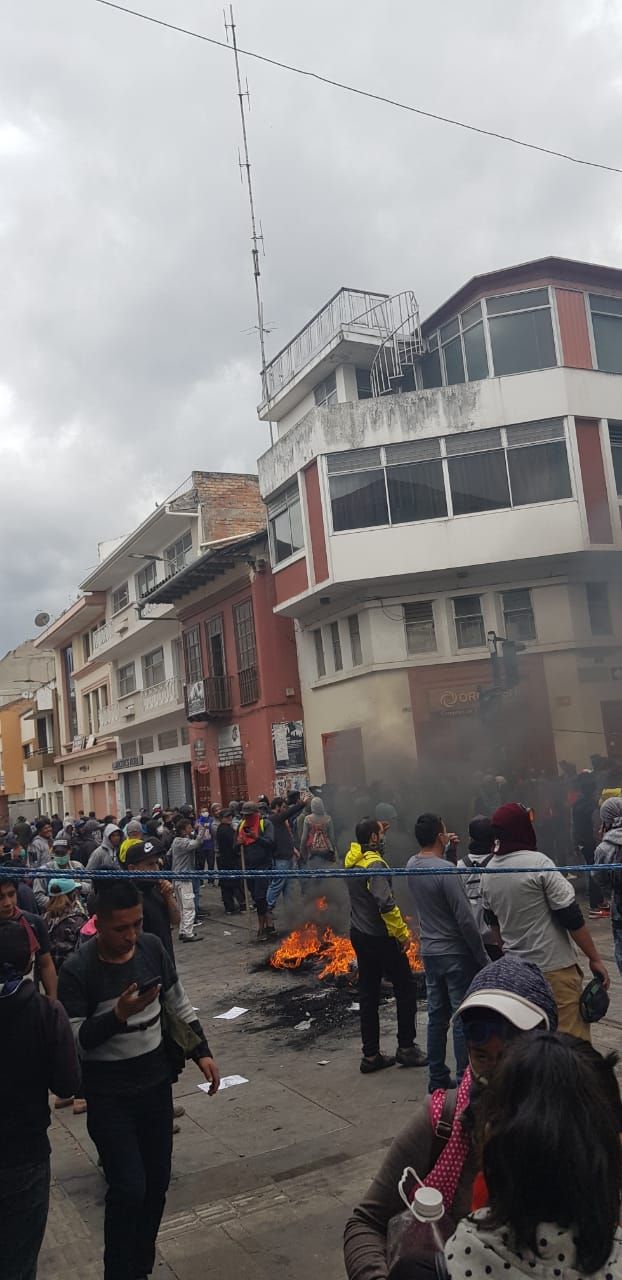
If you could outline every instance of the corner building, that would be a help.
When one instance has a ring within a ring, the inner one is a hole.
[[[295,620],[310,778],[346,785],[409,776],[416,760],[446,772],[537,768],[555,771],[561,759],[585,768],[594,752],[622,758],[622,593],[620,583],[622,472],[622,270],[549,257],[475,277],[420,324],[413,294],[390,297],[342,288],[270,364],[266,372],[267,398],[258,411],[261,419],[277,422],[278,440],[259,460],[260,489],[267,507],[277,613]],[[489,638],[492,634],[523,643],[515,686],[490,699],[481,696],[494,682]]]

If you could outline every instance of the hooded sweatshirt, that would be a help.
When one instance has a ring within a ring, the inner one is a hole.
[[[385,877],[377,875],[367,878],[360,876],[348,878],[346,882],[350,898],[352,928],[368,935],[394,938],[401,942],[407,941],[410,936],[409,930],[394,899],[390,874]],[[353,842],[345,857],[345,867],[362,869],[385,867],[388,874],[391,869],[376,849],[363,850],[360,844]]]
[[[0,1093],[5,1100],[0,1148],[0,1170],[45,1162],[51,1152],[46,1132],[50,1122],[48,1091],[62,1098],[72,1097],[79,1092],[80,1072],[71,1028],[65,1011],[59,1003],[40,994],[31,980],[24,977],[16,987],[11,982],[0,987],[0,1042],[3,1048],[0,1058]]]
[[[62,863],[57,856],[54,856],[41,865],[41,870],[55,870],[62,876],[69,876],[72,870],[84,872],[83,863],[71,858]],[[42,913],[46,911],[49,901],[49,891],[50,879],[41,877],[34,880],[33,891],[38,910]],[[91,886],[87,880],[79,881],[81,896],[85,896],[90,892]]]
[[[120,866],[117,852],[110,843],[110,837],[113,832],[117,832],[121,833],[121,829],[117,824],[111,823],[105,827],[101,844],[94,851],[89,858],[86,868],[89,872],[105,869],[116,869]]]
[[[601,818],[604,826],[608,827],[595,851],[594,859],[603,869],[595,874],[599,884],[605,892],[612,892],[612,903],[611,920],[613,929],[622,929],[622,871],[615,871],[607,869],[611,864],[622,863],[622,799],[610,798],[601,806]]]
[[[311,802],[310,813],[305,816],[301,836],[300,848],[303,859],[315,856],[322,857],[330,861],[334,860],[335,844],[335,837],[332,817],[326,814],[324,804],[321,798],[314,796]]]
[[[585,1273],[578,1265],[572,1230],[560,1228],[555,1224],[542,1223],[537,1227],[540,1255],[537,1257],[524,1249],[520,1255],[510,1247],[508,1230],[487,1231],[475,1225],[487,1217],[484,1209],[460,1222],[454,1235],[448,1241],[445,1247],[445,1256],[451,1280],[465,1280],[469,1277],[488,1277],[492,1280],[520,1280],[524,1277],[530,1277],[534,1280],[581,1280]],[[618,1229],[615,1234],[611,1255],[604,1267],[591,1275],[591,1280],[622,1280],[622,1232]]]

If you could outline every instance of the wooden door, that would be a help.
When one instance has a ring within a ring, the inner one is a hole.
[[[248,799],[246,768],[244,762],[236,762],[219,768],[219,773],[221,804],[228,805],[231,800],[243,800]]]

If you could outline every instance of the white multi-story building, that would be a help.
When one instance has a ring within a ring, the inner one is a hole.
[[[259,461],[260,488],[268,509],[277,610],[295,619],[310,776],[345,783],[407,775],[417,758],[439,769],[554,769],[562,758],[586,767],[592,753],[622,757],[622,595],[620,585],[622,474],[622,271],[549,257],[472,279],[420,326],[413,296],[386,297],[342,289],[267,367],[268,398],[258,415],[277,423],[278,439]],[[522,642],[516,684],[493,671],[490,654],[500,638]]]
[[[36,643],[54,648],[57,671],[61,751],[56,763],[62,767],[67,808],[72,812],[95,810],[98,817],[160,804],[173,807],[192,800],[189,735],[184,697],[184,664],[180,623],[171,606],[143,602],[158,584],[184,571],[192,576],[192,563],[206,550],[256,528],[264,515],[256,476],[220,473],[195,472],[126,537],[100,547],[100,562],[82,583],[83,596],[45,631]]]

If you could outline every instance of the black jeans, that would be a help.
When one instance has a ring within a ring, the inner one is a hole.
[[[35,1280],[37,1272],[37,1262],[44,1236],[48,1214],[50,1183],[50,1163],[48,1159],[33,1165],[24,1165],[0,1170],[0,1244],[2,1255],[0,1270],[3,1280]]]
[[[588,883],[589,905],[592,910],[600,908],[604,905],[604,894],[594,874],[588,873],[587,877]],[[587,865],[594,865],[594,858],[596,846],[595,842],[586,843],[579,846],[579,851]]]
[[[135,1280],[151,1273],[155,1259],[155,1243],[165,1203],[171,1170],[173,1111],[171,1085],[166,1083],[133,1096],[88,1096],[87,1126],[89,1134],[98,1149],[107,1183],[104,1235],[104,1280]]]
[[[413,1045],[416,1035],[416,982],[406,956],[397,940],[388,936],[384,937],[365,934],[352,927],[350,937],[357,956],[361,1030],[364,1056],[371,1057],[379,1052],[380,1031],[379,1026],[379,1003],[382,978],[385,977],[392,983],[397,1006],[398,1044],[400,1048],[408,1048]]]

